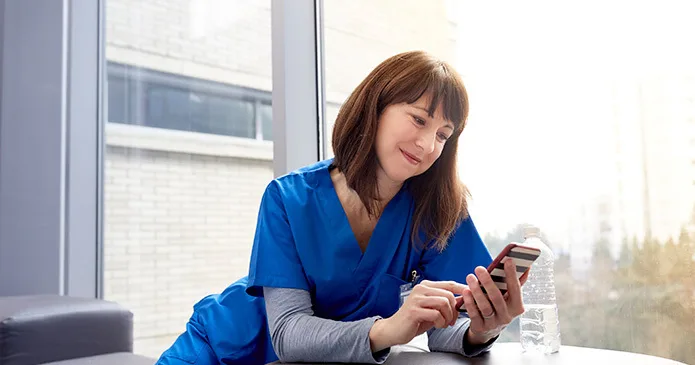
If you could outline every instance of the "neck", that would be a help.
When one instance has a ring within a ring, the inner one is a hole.
[[[382,209],[398,192],[404,183],[395,182],[387,178],[380,168],[377,171],[377,182],[379,189],[379,205]],[[344,174],[337,169],[332,170],[330,174],[335,187],[337,191],[341,191],[350,192],[350,196],[354,194],[354,202],[358,202],[358,205],[364,209],[361,201],[354,190],[350,189],[347,184]]]
[[[384,205],[388,203],[398,192],[401,188],[404,182],[397,182],[389,179],[381,168],[377,168],[377,185],[379,189],[379,201]]]

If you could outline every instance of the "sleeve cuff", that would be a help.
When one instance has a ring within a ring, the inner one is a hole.
[[[310,291],[308,284],[304,281],[290,278],[286,276],[278,275],[265,274],[261,276],[257,276],[252,274],[247,279],[246,293],[255,297],[263,297],[263,287],[294,289],[298,289]]]
[[[383,364],[387,359],[390,353],[390,348],[388,348],[374,353],[372,353],[374,361],[374,364]]]
[[[371,317],[364,321],[368,326],[366,326],[366,343],[367,355],[362,361],[366,363],[375,364],[383,364],[387,359],[390,354],[391,349],[389,348],[384,349],[377,352],[371,352],[371,345],[369,337],[369,333],[372,327],[376,321],[383,318],[379,316],[374,316],[376,317]]]
[[[486,343],[479,345],[472,345],[468,343],[467,339],[468,331],[467,327],[463,338],[462,351],[462,355],[469,357],[473,357],[478,356],[483,353],[489,351],[499,337],[499,334]]]

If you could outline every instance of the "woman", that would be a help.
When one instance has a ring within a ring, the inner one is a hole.
[[[248,276],[231,285],[222,294],[208,296],[196,304],[186,331],[162,356],[157,364],[206,364],[229,363],[263,364],[277,360],[299,362],[344,362],[383,363],[389,355],[389,347],[409,341],[427,331],[430,350],[474,356],[488,349],[506,325],[524,311],[513,261],[506,262],[508,292],[503,297],[484,268],[492,261],[467,212],[466,190],[457,177],[456,165],[457,143],[468,116],[468,98],[461,79],[451,66],[423,52],[407,52],[387,59],[369,74],[342,106],[333,131],[334,159],[314,164],[271,181],[262,198]],[[457,314],[463,305],[468,316]]]

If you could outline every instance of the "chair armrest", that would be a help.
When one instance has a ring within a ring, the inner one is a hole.
[[[132,352],[133,332],[133,314],[115,303],[101,300],[47,295],[39,296],[0,297],[0,364],[13,365],[35,364],[119,352]]]

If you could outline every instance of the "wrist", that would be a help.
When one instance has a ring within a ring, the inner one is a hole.
[[[372,326],[369,333],[370,344],[372,352],[377,352],[388,348],[394,345],[390,339],[388,333],[389,324],[388,319],[377,319]]]
[[[464,341],[468,344],[472,346],[480,346],[485,344],[491,341],[491,340],[499,335],[498,333],[493,334],[485,333],[476,333],[470,329],[469,326],[464,337]]]

